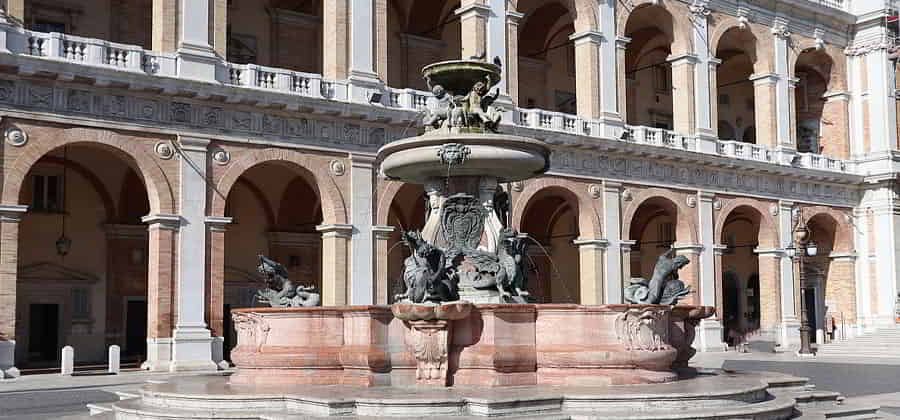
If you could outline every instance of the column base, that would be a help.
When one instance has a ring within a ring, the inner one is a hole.
[[[20,374],[19,370],[14,366],[15,362],[15,340],[9,340],[7,341],[0,341],[0,379],[9,379],[18,377]]]
[[[201,371],[218,370],[219,366],[213,361],[212,346],[213,339],[209,330],[204,327],[194,326],[177,327],[173,332],[172,345],[172,360],[168,370],[172,372],[181,371]]]
[[[800,348],[800,322],[795,318],[784,319],[778,329],[777,342],[779,346],[777,351],[786,352],[795,351]]]
[[[167,337],[162,338],[147,338],[147,359],[141,365],[141,369],[157,372],[162,371],[169,371],[169,367],[171,362],[172,344],[172,339]]]
[[[176,60],[177,66],[177,73],[179,77],[195,80],[209,82],[217,81],[216,67],[221,60],[216,55],[213,49],[207,46],[196,46],[187,44],[183,44],[178,47]]]
[[[376,73],[369,73],[352,70],[348,80],[348,100],[352,102],[361,103],[376,103],[385,105],[386,101],[390,101],[390,97],[389,93],[385,92],[385,86]],[[382,95],[376,102],[374,95]]]
[[[223,370],[230,367],[229,363],[224,359],[224,337],[212,337],[212,358],[213,362],[217,365],[219,369]]]
[[[727,350],[727,344],[722,341],[723,331],[723,327],[721,323],[718,319],[703,319],[696,330],[696,334],[693,345],[696,350],[702,352],[718,352]]]

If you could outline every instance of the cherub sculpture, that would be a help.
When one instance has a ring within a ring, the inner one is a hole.
[[[453,97],[446,92],[442,85],[434,85],[432,88],[432,93],[434,97],[429,99],[425,115],[423,118],[423,124],[428,128],[434,129],[445,128],[450,125],[451,113],[454,106]]]
[[[681,297],[691,293],[691,289],[678,279],[678,271],[690,262],[686,256],[676,255],[673,249],[659,256],[652,278],[648,281],[642,278],[633,278],[630,285],[625,288],[624,295],[626,302],[637,304],[652,304],[675,305]]]
[[[474,85],[469,93],[464,97],[462,106],[467,126],[476,126],[481,125],[486,129],[492,131],[496,131],[498,125],[501,117],[501,113],[492,106],[493,102],[499,97],[499,90],[495,89],[494,93],[489,93],[489,86],[490,80],[478,82]]]
[[[283,265],[262,255],[259,255],[259,265],[257,269],[265,278],[266,289],[257,291],[257,298],[259,302],[267,303],[272,307],[307,307],[318,306],[320,303],[320,295],[316,293],[314,286],[296,286],[289,280],[289,276],[287,271]]]

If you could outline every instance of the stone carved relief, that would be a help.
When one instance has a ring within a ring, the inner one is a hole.
[[[222,149],[218,149],[213,152],[212,158],[214,162],[220,165],[225,165],[229,163],[231,158],[230,153]]]
[[[417,363],[416,372],[417,382],[421,384],[443,386],[447,385],[448,356],[449,350],[448,342],[449,322],[444,320],[435,320],[431,321],[409,321],[410,332],[407,336],[409,340],[408,344],[412,350]]]
[[[596,184],[590,184],[588,187],[588,192],[591,197],[595,199],[600,198],[600,197],[602,193],[602,188],[600,185]]]
[[[345,174],[346,170],[345,164],[339,160],[332,160],[329,164],[329,168],[332,175],[337,176],[341,176]]]
[[[0,80],[0,102],[13,102],[15,95],[15,85],[12,81],[4,80]]]
[[[187,123],[191,122],[191,118],[192,106],[186,103],[180,103],[176,102],[171,104],[170,113],[170,117],[173,122],[180,123]]]
[[[247,337],[249,337],[257,353],[266,343],[270,329],[270,325],[260,314],[240,312],[232,313],[233,320],[233,324],[239,336],[243,333]]]
[[[441,146],[438,151],[437,154],[442,163],[449,165],[459,165],[465,162],[465,161],[471,152],[470,148],[464,145],[455,143],[448,143]]]
[[[617,337],[627,350],[650,351],[658,351],[670,348],[668,341],[668,326],[667,314],[664,309],[650,308],[636,308],[626,311],[618,316],[615,323]]]
[[[520,181],[516,181],[512,183],[511,187],[513,191],[518,192],[522,192],[524,189],[524,182]]]
[[[45,86],[31,86],[28,92],[28,104],[35,107],[46,108],[51,108],[53,104],[52,97],[53,99],[53,88]]]
[[[713,206],[714,210],[719,211],[724,207],[724,201],[722,200],[716,200],[713,202]]]
[[[695,208],[697,205],[697,197],[693,195],[690,195],[686,197],[686,205],[690,208]]]
[[[9,144],[13,146],[19,147],[23,146],[27,143],[28,139],[27,135],[24,131],[17,127],[13,126],[14,127],[9,127],[5,130],[4,135],[5,141]]]
[[[154,149],[157,155],[162,159],[166,160],[170,159],[174,156],[175,152],[174,148],[170,142],[164,141],[165,142],[160,142],[155,145]]]

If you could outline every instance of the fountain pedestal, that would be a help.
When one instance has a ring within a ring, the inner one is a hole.
[[[401,303],[395,304],[390,308],[396,318],[402,320],[408,328],[405,335],[405,340],[416,361],[416,384],[427,386],[448,386],[448,361],[453,321],[466,318],[473,307],[471,303],[463,301],[439,304],[421,304]]]

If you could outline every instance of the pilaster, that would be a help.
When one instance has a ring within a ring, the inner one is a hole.
[[[603,289],[603,275],[604,271],[603,266],[604,254],[609,242],[602,239],[579,239],[572,242],[579,250],[580,288],[580,304],[585,305],[597,305],[604,302]]]
[[[209,82],[216,81],[216,66],[219,62],[212,47],[210,36],[211,17],[212,13],[211,8],[212,3],[208,1],[184,0],[179,0],[179,13],[177,18],[178,26],[178,41],[176,53],[177,57],[177,72],[179,77]]]
[[[724,330],[722,320],[723,307],[722,292],[723,285],[722,274],[722,257],[727,247],[723,245],[715,244],[710,247],[704,249],[711,249],[714,262],[714,274],[715,290],[714,290],[716,313],[712,317],[701,320],[700,324],[696,332],[695,347],[698,351],[709,352],[723,351],[727,350],[727,344],[723,341],[724,335]]]
[[[19,370],[15,367],[16,323],[16,304],[19,234],[19,224],[27,210],[27,206],[21,205],[0,205],[0,379],[19,377]]]
[[[519,104],[519,88],[518,84],[519,76],[519,61],[518,52],[519,26],[524,14],[512,10],[508,10],[506,15],[507,29],[507,45],[506,58],[503,64],[506,72],[505,77],[505,81],[508,95],[514,104]]]
[[[800,324],[796,302],[797,290],[795,286],[795,275],[794,264],[791,258],[779,258],[777,266],[780,267],[780,304],[781,324],[778,339],[782,351],[791,351],[799,347],[799,330]],[[778,242],[782,250],[792,245],[794,224],[793,215],[794,203],[789,201],[779,201],[777,218],[779,238]],[[760,277],[761,283],[764,278]],[[761,265],[764,260],[760,260]]]
[[[698,221],[700,240],[700,244],[702,248],[698,259],[700,279],[699,280],[699,304],[706,306],[716,306],[716,295],[715,256],[713,251],[715,243],[714,232],[714,204],[715,194],[707,192],[701,191],[697,193]]]
[[[147,359],[142,363],[141,368],[152,371],[168,371],[172,360],[172,341],[171,337],[174,319],[174,308],[176,261],[175,253],[177,237],[181,224],[181,219],[178,215],[160,214],[152,214],[142,218],[142,222],[148,225],[148,286],[147,309]]]
[[[233,222],[232,217],[220,217],[208,216],[205,220],[207,228],[207,243],[209,247],[209,279],[207,287],[208,300],[209,304],[208,311],[209,324],[213,339],[212,346],[212,353],[213,361],[221,368],[225,370],[228,366],[224,358],[224,317],[231,315],[224,312],[225,274],[225,239],[227,225]]]
[[[576,67],[577,114],[581,117],[587,119],[594,119],[601,117],[601,91],[600,47],[603,42],[603,34],[595,31],[586,31],[573,34],[568,38],[574,43]]]
[[[350,66],[348,78],[349,83],[348,90],[350,100],[362,103],[369,103],[375,100],[373,94],[381,93],[384,89],[384,85],[375,69],[375,40],[377,35],[375,29],[375,0],[350,0],[350,10],[349,15],[351,20],[349,29],[350,41]]]
[[[864,57],[865,78],[867,86],[868,121],[863,122],[869,126],[870,147],[869,154],[897,149],[897,119],[894,74],[894,62],[888,58],[888,51],[884,48],[877,48],[868,52]]]
[[[694,71],[694,117],[695,125],[693,129],[697,135],[709,139],[714,139],[715,127],[716,126],[712,110],[715,106],[716,96],[713,96],[713,85],[714,79],[709,71],[712,55],[709,49],[709,41],[708,19],[710,12],[705,0],[695,0],[690,7],[692,28],[693,52],[696,58],[696,63]]]
[[[791,34],[787,29],[787,20],[779,15],[771,31],[773,35],[774,45],[773,51],[774,55],[774,71],[777,77],[775,89],[775,111],[776,133],[776,145],[779,150],[795,151],[796,147],[791,130],[793,115],[791,108],[790,81],[792,77],[789,68],[789,46]]]
[[[611,181],[603,181],[603,210],[602,225],[606,234],[607,246],[605,254],[605,263],[603,303],[608,304],[623,303],[623,285],[625,280],[622,276],[622,257],[621,234],[621,200],[622,184]]]
[[[353,226],[344,224],[317,225],[316,230],[322,234],[322,306],[340,306],[348,304],[349,298],[348,281],[349,271],[348,267],[349,259],[349,243],[352,236]]]
[[[352,234],[350,264],[350,305],[372,305],[375,299],[374,262],[373,222],[374,208],[373,200],[374,188],[373,182],[375,174],[373,167],[374,157],[363,155],[351,155],[351,168],[350,172],[351,182],[350,206],[351,212]]]
[[[778,139],[778,131],[776,93],[778,81],[778,75],[770,73],[754,74],[749,77],[754,85],[755,121],[756,143],[773,149],[777,149]]]
[[[350,18],[349,13],[350,7],[349,0],[332,0],[323,2],[323,72],[323,77],[332,80],[347,79],[349,71],[349,34]]]
[[[217,369],[212,357],[212,337],[205,321],[207,304],[206,295],[206,259],[207,247],[205,242],[207,234],[206,221],[207,182],[206,178],[207,164],[207,148],[210,140],[195,137],[179,136],[180,165],[179,202],[181,221],[181,228],[178,235],[176,307],[177,316],[173,338],[171,371]]]
[[[602,39],[599,48],[599,60],[600,98],[599,105],[600,109],[601,131],[605,137],[619,138],[624,128],[624,109],[620,107],[619,96],[624,96],[626,91],[618,89],[619,77],[618,49],[616,39],[616,0],[601,0],[597,2],[599,10],[599,30]]]
[[[380,305],[389,303],[391,298],[391,281],[396,281],[396,279],[389,279],[388,262],[389,241],[395,229],[393,226],[377,225],[372,227],[375,245],[375,258],[374,262],[375,268],[375,303]]]
[[[487,57],[487,35],[488,21],[492,13],[492,7],[481,3],[477,0],[462,0],[461,5],[455,12],[460,18],[461,36],[461,57],[465,59],[472,57],[479,57],[483,55]]]
[[[686,135],[693,135],[696,127],[695,118],[696,95],[695,82],[695,68],[698,64],[698,60],[696,56],[692,54],[686,54],[681,56],[669,57],[668,61],[671,65],[672,72],[673,118],[673,127],[676,132]]]

